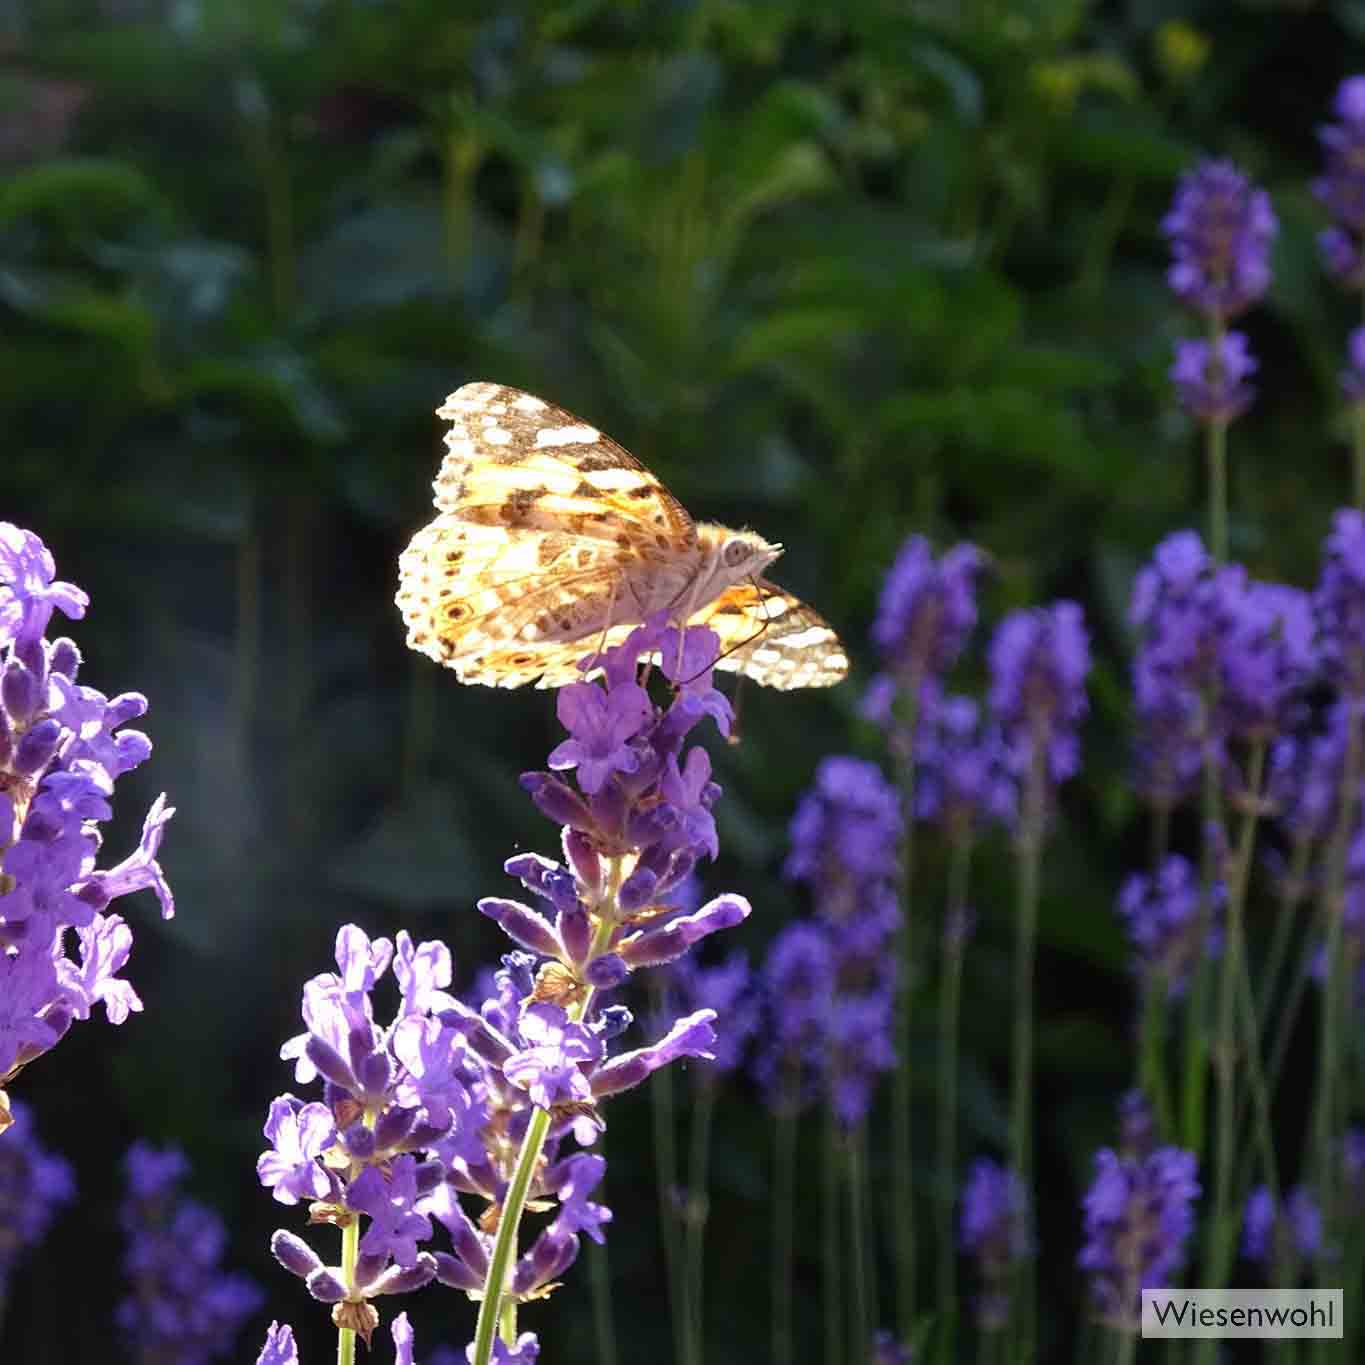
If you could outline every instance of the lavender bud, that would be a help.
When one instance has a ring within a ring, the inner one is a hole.
[[[63,731],[59,722],[50,717],[39,721],[21,737],[13,761],[14,770],[24,776],[33,776],[47,767],[57,751]]]

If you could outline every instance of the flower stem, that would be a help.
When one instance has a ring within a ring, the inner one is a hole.
[[[851,1291],[852,1309],[849,1320],[849,1362],[857,1362],[865,1357],[872,1337],[875,1311],[871,1305],[871,1293],[866,1242],[866,1171],[863,1156],[864,1131],[860,1128],[846,1134],[845,1151],[849,1192],[849,1211]]]
[[[709,1204],[709,1158],[716,1089],[713,1077],[702,1075],[695,1089],[695,1100],[692,1111],[687,1200],[685,1275],[689,1345],[688,1359],[698,1365],[705,1358],[704,1341],[704,1243]]]
[[[617,1355],[612,1302],[609,1250],[605,1241],[600,1244],[593,1242],[586,1248],[588,1259],[596,1351],[595,1358],[599,1365],[616,1365]],[[604,1136],[599,1138],[598,1149],[601,1153],[605,1140]],[[598,1195],[605,1203],[605,1188]]]
[[[1208,1287],[1224,1287],[1230,1267],[1236,1225],[1233,1179],[1236,1163],[1235,1146],[1237,1122],[1238,994],[1242,984],[1243,910],[1260,807],[1265,748],[1264,741],[1253,743],[1248,763],[1248,804],[1244,814],[1227,897],[1225,940],[1220,973],[1215,1051],[1217,1087],[1217,1130],[1214,1172],[1215,1188],[1212,1229],[1204,1281]],[[1255,1045],[1254,1031],[1250,1043]]]
[[[972,844],[969,834],[954,840],[950,853],[948,895],[943,930],[943,976],[940,992],[938,1114],[938,1233],[938,1310],[951,1329],[955,1296],[956,1250],[955,1237],[957,1093],[961,986],[965,940],[965,922]],[[952,1341],[946,1343],[945,1357],[952,1359]]]
[[[1355,825],[1362,754],[1362,707],[1356,700],[1348,698],[1346,751],[1338,800],[1338,812],[1322,892],[1326,931],[1325,959],[1326,974],[1321,993],[1321,1031],[1315,1114],[1315,1139],[1316,1191],[1324,1219],[1323,1244],[1334,1245],[1340,1221],[1336,1200],[1336,1145],[1342,1132],[1338,1071],[1344,1071],[1341,1045],[1346,1032],[1345,1004],[1348,993],[1343,948],[1343,918],[1349,847]]]
[[[349,1293],[354,1287],[354,1280],[358,1256],[360,1233],[359,1217],[353,1217],[342,1230],[342,1277]],[[338,1333],[337,1365],[356,1365],[356,1331],[351,1328],[341,1327]]]
[[[504,1288],[516,1256],[519,1225],[552,1123],[550,1112],[537,1106],[533,1108],[504,1200],[477,1319],[474,1352],[470,1365],[489,1365],[494,1339],[500,1326],[515,1339],[515,1300],[504,1301]],[[593,957],[606,950],[617,923],[617,899],[623,875],[623,858],[611,858],[602,894],[594,906],[598,921],[589,957]],[[589,1016],[596,991],[590,987],[580,1001],[568,1007],[569,1018],[576,1023]]]
[[[1209,507],[1209,550],[1216,563],[1221,564],[1228,558],[1228,516],[1227,421],[1214,419],[1208,422],[1206,428],[1206,449]],[[1213,358],[1213,364],[1221,368],[1221,361],[1225,328],[1221,319],[1215,318],[1210,321],[1210,354]]]
[[[1010,1130],[1011,1163],[1032,1206],[1032,1123],[1034,982],[1042,849],[1044,837],[1050,739],[1046,716],[1033,726],[1030,760],[1016,845],[1016,936],[1014,974],[1013,1054],[1011,1080]],[[1033,1359],[1033,1280],[1031,1258],[1021,1257],[1016,1263],[1011,1301],[1011,1319],[1017,1360],[1026,1361]]]
[[[897,1311],[901,1339],[909,1341],[913,1335],[915,1316],[916,1258],[914,1227],[912,1152],[912,1002],[915,986],[915,965],[913,955],[913,904],[916,765],[914,755],[921,684],[920,670],[914,669],[903,692],[900,732],[904,740],[898,761],[902,822],[899,893],[901,913],[897,934],[896,960],[899,966],[896,1043],[897,1063],[893,1080],[893,1220],[897,1274]]]
[[[842,1285],[841,1224],[839,1193],[840,1144],[837,1120],[831,1105],[827,1105],[825,1112],[825,1145],[822,1175],[822,1192],[824,1325],[825,1365],[841,1365],[844,1345],[841,1326],[845,1316]]]
[[[548,1110],[537,1107],[532,1112],[505,1199],[478,1316],[472,1365],[489,1365],[494,1340],[499,1324],[504,1285],[516,1254],[517,1236],[520,1220],[551,1123],[551,1116]]]
[[[661,1238],[663,1243],[675,1356],[680,1365],[691,1363],[688,1292],[682,1250],[679,1244],[677,1213],[674,1200],[678,1186],[674,1092],[671,1068],[662,1068],[651,1079],[650,1089],[655,1155],[655,1164]],[[656,981],[654,989],[656,1013],[662,1014],[662,989]]]
[[[793,1352],[792,1321],[792,1291],[794,1235],[794,1211],[796,1196],[796,1080],[791,1063],[784,1063],[784,1100],[778,1112],[774,1134],[774,1247],[772,1289],[772,1332],[774,1365],[791,1365]]]

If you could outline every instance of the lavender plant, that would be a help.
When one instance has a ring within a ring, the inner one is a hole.
[[[125,727],[147,711],[147,698],[133,691],[110,697],[77,680],[82,656],[70,638],[46,638],[54,612],[79,620],[90,602],[81,588],[57,579],[52,555],[36,534],[0,521],[0,1130],[10,1122],[6,1089],[24,1067],[57,1045],[75,1020],[86,1020],[97,1003],[115,1025],[143,1007],[132,985],[118,976],[131,954],[133,933],[120,915],[106,913],[112,901],[146,887],[155,891],[166,919],[174,914],[174,900],[156,857],[173,810],[160,795],[147,813],[139,848],[114,866],[97,870],[101,824],[111,819],[114,783],[150,756],[151,743],[144,733]]]
[[[125,1155],[127,1194],[119,1215],[125,1240],[124,1267],[131,1289],[116,1309],[116,1324],[131,1354],[140,1362],[176,1361],[178,1365],[199,1365],[231,1354],[245,1321],[257,1312],[265,1298],[259,1286],[245,1275],[225,1271],[221,1265],[228,1229],[216,1212],[182,1194],[178,1187],[189,1171],[188,1161],[178,1148],[157,1149],[139,1141]]]
[[[60,1210],[75,1199],[76,1187],[73,1169],[65,1159],[46,1150],[38,1138],[31,1109],[21,1101],[12,1104],[12,1124],[0,1137],[0,1308],[2,1322],[12,1273],[25,1257],[43,1241]]]
[[[311,1221],[335,1225],[343,1235],[339,1264],[328,1264],[298,1235],[281,1229],[271,1241],[276,1257],[332,1310],[342,1361],[353,1359],[356,1334],[369,1338],[379,1319],[374,1299],[442,1282],[480,1301],[471,1362],[532,1359],[535,1339],[517,1330],[518,1307],[546,1294],[578,1254],[581,1233],[599,1239],[611,1212],[589,1198],[606,1166],[593,1152],[563,1150],[568,1138],[589,1146],[604,1126],[598,1105],[680,1057],[714,1058],[716,1011],[705,1007],[677,1019],[655,1043],[613,1056],[609,1046],[631,1023],[624,1005],[595,1008],[597,993],[619,986],[633,971],[674,961],[705,936],[743,921],[750,909],[742,897],[721,895],[691,914],[665,905],[662,899],[718,847],[711,808],[719,795],[704,749],[685,749],[686,737],[706,715],[727,730],[730,706],[710,682],[718,641],[708,630],[669,630],[660,618],[599,659],[604,677],[561,688],[556,709],[569,735],[549,756],[550,771],[526,774],[522,783],[540,810],[562,825],[563,861],[522,853],[506,865],[538,903],[491,896],[478,905],[519,947],[504,958],[491,995],[476,1008],[447,993],[453,966],[445,945],[369,939],[352,925],[337,935],[337,973],[314,977],[304,992],[305,1033],[284,1046],[300,1084],[324,1081],[321,1102],[284,1095],[273,1104],[259,1174],[282,1203],[310,1200]],[[668,707],[657,706],[637,677],[641,657],[656,652],[676,690]],[[392,964],[401,1004],[390,1026],[376,1024],[371,994]],[[527,1209],[554,1215],[520,1255],[517,1235]],[[451,1251],[427,1251],[434,1220],[447,1230]],[[461,1196],[480,1205],[477,1221],[467,1213]]]

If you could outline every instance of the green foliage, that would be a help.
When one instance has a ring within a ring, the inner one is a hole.
[[[880,575],[906,533],[979,540],[996,561],[986,626],[1004,606],[1064,594],[1084,600],[1099,654],[1087,773],[1067,797],[1042,918],[1041,1168],[1084,1172],[1075,1134],[1105,1134],[1112,1095],[1126,1082],[1127,979],[1111,901],[1142,837],[1126,776],[1126,591],[1156,537],[1201,518],[1195,445],[1165,386],[1170,340],[1192,329],[1165,295],[1158,225],[1176,175],[1201,152],[1236,154],[1273,187],[1283,225],[1273,299],[1249,320],[1266,400],[1233,433],[1233,541],[1259,574],[1302,579],[1345,481],[1333,387],[1348,314],[1316,267],[1313,132],[1361,29],[1359,7],[1205,6],[1198,27],[1158,24],[1165,6],[772,3],[545,0],[485,7],[436,0],[69,3],[0,8],[0,160],[0,516],[37,529],[95,603],[82,638],[97,686],[146,690],[157,753],[141,780],[181,807],[165,849],[182,914],[165,929],[143,921],[132,968],[147,1015],[32,1070],[36,1103],[88,1132],[81,1180],[132,1134],[185,1142],[237,1217],[238,1255],[259,1265],[274,1210],[250,1189],[256,1126],[287,1076],[275,1057],[303,979],[327,967],[334,928],[346,919],[452,942],[463,988],[500,947],[469,902],[503,887],[502,857],[552,839],[515,786],[516,773],[541,762],[554,733],[547,698],[468,690],[405,651],[392,597],[398,549],[424,519],[441,444],[430,410],[463,380],[490,377],[539,391],[599,424],[648,460],[697,514],[751,524],[789,547],[778,576],[838,621],[855,660],[854,679],[828,697],[748,696],[743,746],[719,756],[725,853],[707,883],[747,893],[760,910],[743,933],[754,954],[798,905],[778,877],[786,818],[821,754],[877,745],[854,712],[873,663],[866,637]],[[770,1135],[753,1106],[722,1104],[714,1240],[746,1252],[712,1288],[714,1362],[763,1354],[763,1245],[752,1236]],[[645,1147],[648,1115],[625,1100],[612,1118],[612,1198],[630,1255],[615,1260],[622,1306],[657,1294]],[[1005,1040],[995,1017],[968,1023],[964,1151],[999,1141]],[[990,848],[978,876],[982,945],[969,989],[1004,1000],[1008,850]],[[14,1358],[94,1358],[107,1303],[64,1325],[25,1319],[15,1294]],[[589,1360],[587,1313],[576,1285],[538,1318],[558,1360]],[[1043,1190],[1044,1236],[1072,1246],[1077,1188],[1063,1180]],[[662,1324],[632,1317],[627,1361],[662,1350]],[[321,1330],[297,1294],[286,1310],[306,1337]],[[464,1340],[448,1318],[418,1341]]]

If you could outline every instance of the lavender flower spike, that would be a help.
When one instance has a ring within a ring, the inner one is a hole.
[[[1167,278],[1172,291],[1196,312],[1223,321],[1239,315],[1264,295],[1270,283],[1269,252],[1279,227],[1268,196],[1229,161],[1206,161],[1182,178],[1171,208],[1160,226],[1170,243],[1174,260]]]
[[[1119,1155],[1107,1148],[1096,1153],[1095,1178],[1084,1200],[1086,1241],[1077,1262],[1090,1276],[1092,1297],[1104,1318],[1123,1331],[1137,1331],[1141,1289],[1167,1287],[1171,1276],[1183,1262],[1185,1246],[1194,1223],[1193,1204],[1200,1193],[1195,1155],[1170,1146],[1158,1148],[1143,1159]]]
[[[149,811],[138,850],[111,869],[96,869],[101,824],[113,816],[112,796],[118,778],[149,757],[151,741],[128,723],[147,711],[147,699],[134,692],[111,698],[77,681],[81,655],[70,640],[44,638],[55,611],[79,620],[89,601],[80,589],[56,579],[53,558],[36,535],[0,521],[0,949],[0,1050],[0,1087],[59,1040],[74,1020],[88,1018],[95,1003],[104,1003],[109,1021],[119,1023],[141,1005],[131,987],[116,977],[131,951],[132,933],[120,916],[105,914],[113,900],[148,887],[156,892],[166,918],[174,913],[173,897],[157,857],[172,811],[161,796]],[[4,1091],[0,1088],[0,1131],[7,1123]],[[67,957],[73,938],[73,930],[79,957]]]

